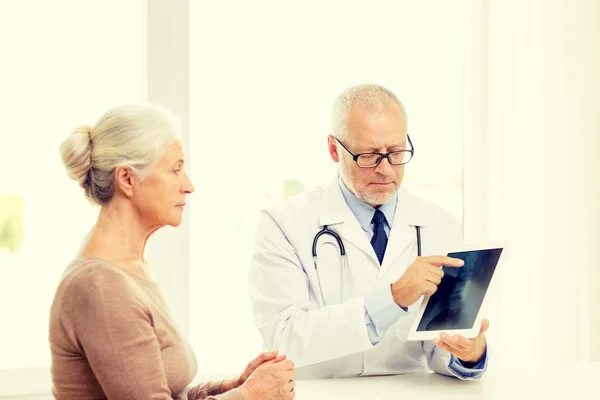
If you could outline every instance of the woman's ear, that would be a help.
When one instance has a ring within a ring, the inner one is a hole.
[[[135,183],[135,178],[130,168],[122,166],[120,166],[115,169],[114,177],[115,183],[115,189],[117,189],[127,197],[133,197],[133,187]]]

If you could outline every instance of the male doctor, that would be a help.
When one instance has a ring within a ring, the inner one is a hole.
[[[328,148],[332,160],[340,165],[339,174],[329,185],[297,195],[261,213],[249,276],[249,290],[254,320],[268,349],[277,349],[295,362],[299,379],[330,378],[409,373],[432,370],[438,373],[464,379],[478,379],[488,366],[485,333],[490,323],[484,319],[478,336],[473,339],[443,333],[432,342],[407,341],[407,335],[424,295],[432,295],[443,277],[442,265],[460,268],[463,261],[442,256],[462,243],[461,224],[447,211],[412,195],[401,186],[405,165],[415,153],[407,133],[407,119],[403,106],[393,93],[380,85],[351,86],[334,101],[332,116],[332,134],[328,138]],[[313,239],[324,226],[338,234],[345,248],[346,264],[342,263],[339,244],[331,234],[320,235],[316,244],[316,262],[313,258]],[[420,227],[422,257],[418,257],[416,226]]]

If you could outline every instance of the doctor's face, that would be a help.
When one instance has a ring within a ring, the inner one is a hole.
[[[385,153],[407,149],[407,125],[405,113],[394,103],[385,104],[380,110],[370,110],[359,103],[355,103],[350,111],[348,123],[348,136],[340,141],[355,155],[365,153]],[[357,197],[371,206],[376,207],[387,202],[399,188],[404,174],[404,165],[391,165],[385,157],[378,166],[371,168],[360,168],[350,154],[330,136],[329,141],[329,151],[333,160],[340,163],[340,173],[343,182]]]

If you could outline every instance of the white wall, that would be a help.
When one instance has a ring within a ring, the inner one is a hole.
[[[600,244],[598,210],[600,166],[597,160],[600,118],[597,111],[600,104],[600,3],[595,1],[472,1],[470,10],[477,18],[467,25],[471,39],[467,47],[467,65],[474,73],[467,84],[466,135],[465,227],[467,238],[487,238],[510,237],[516,243],[509,265],[504,274],[501,293],[494,298],[490,311],[492,326],[489,336],[496,349],[497,365],[508,366],[517,361],[522,365],[537,365],[541,363],[599,360],[598,345],[599,292],[596,246]],[[485,205],[477,204],[479,198],[485,199]]]
[[[98,209],[87,202],[78,184],[68,178],[59,156],[59,145],[77,124],[93,124],[103,111],[117,104],[142,101],[143,96],[142,1],[105,0],[101,1],[57,0],[0,0],[0,171],[0,196],[7,194],[21,196],[23,200],[23,246],[14,254],[0,248],[0,396],[15,393],[49,391],[49,376],[48,315],[55,289],[64,269],[76,254],[84,237],[96,220]]]

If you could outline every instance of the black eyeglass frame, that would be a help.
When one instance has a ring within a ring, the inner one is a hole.
[[[378,166],[385,157],[391,165],[404,165],[408,163],[414,156],[414,147],[411,140],[409,135],[406,136],[410,146],[410,150],[401,150],[392,152],[384,153],[365,153],[355,154],[350,151],[337,137],[333,136],[336,141],[350,154],[355,162],[359,168],[374,168]],[[364,155],[378,155],[377,160],[374,165],[370,166],[361,166],[358,162],[358,158]],[[392,163],[390,156],[397,153],[410,153],[411,155],[408,161],[399,164],[395,163]]]

